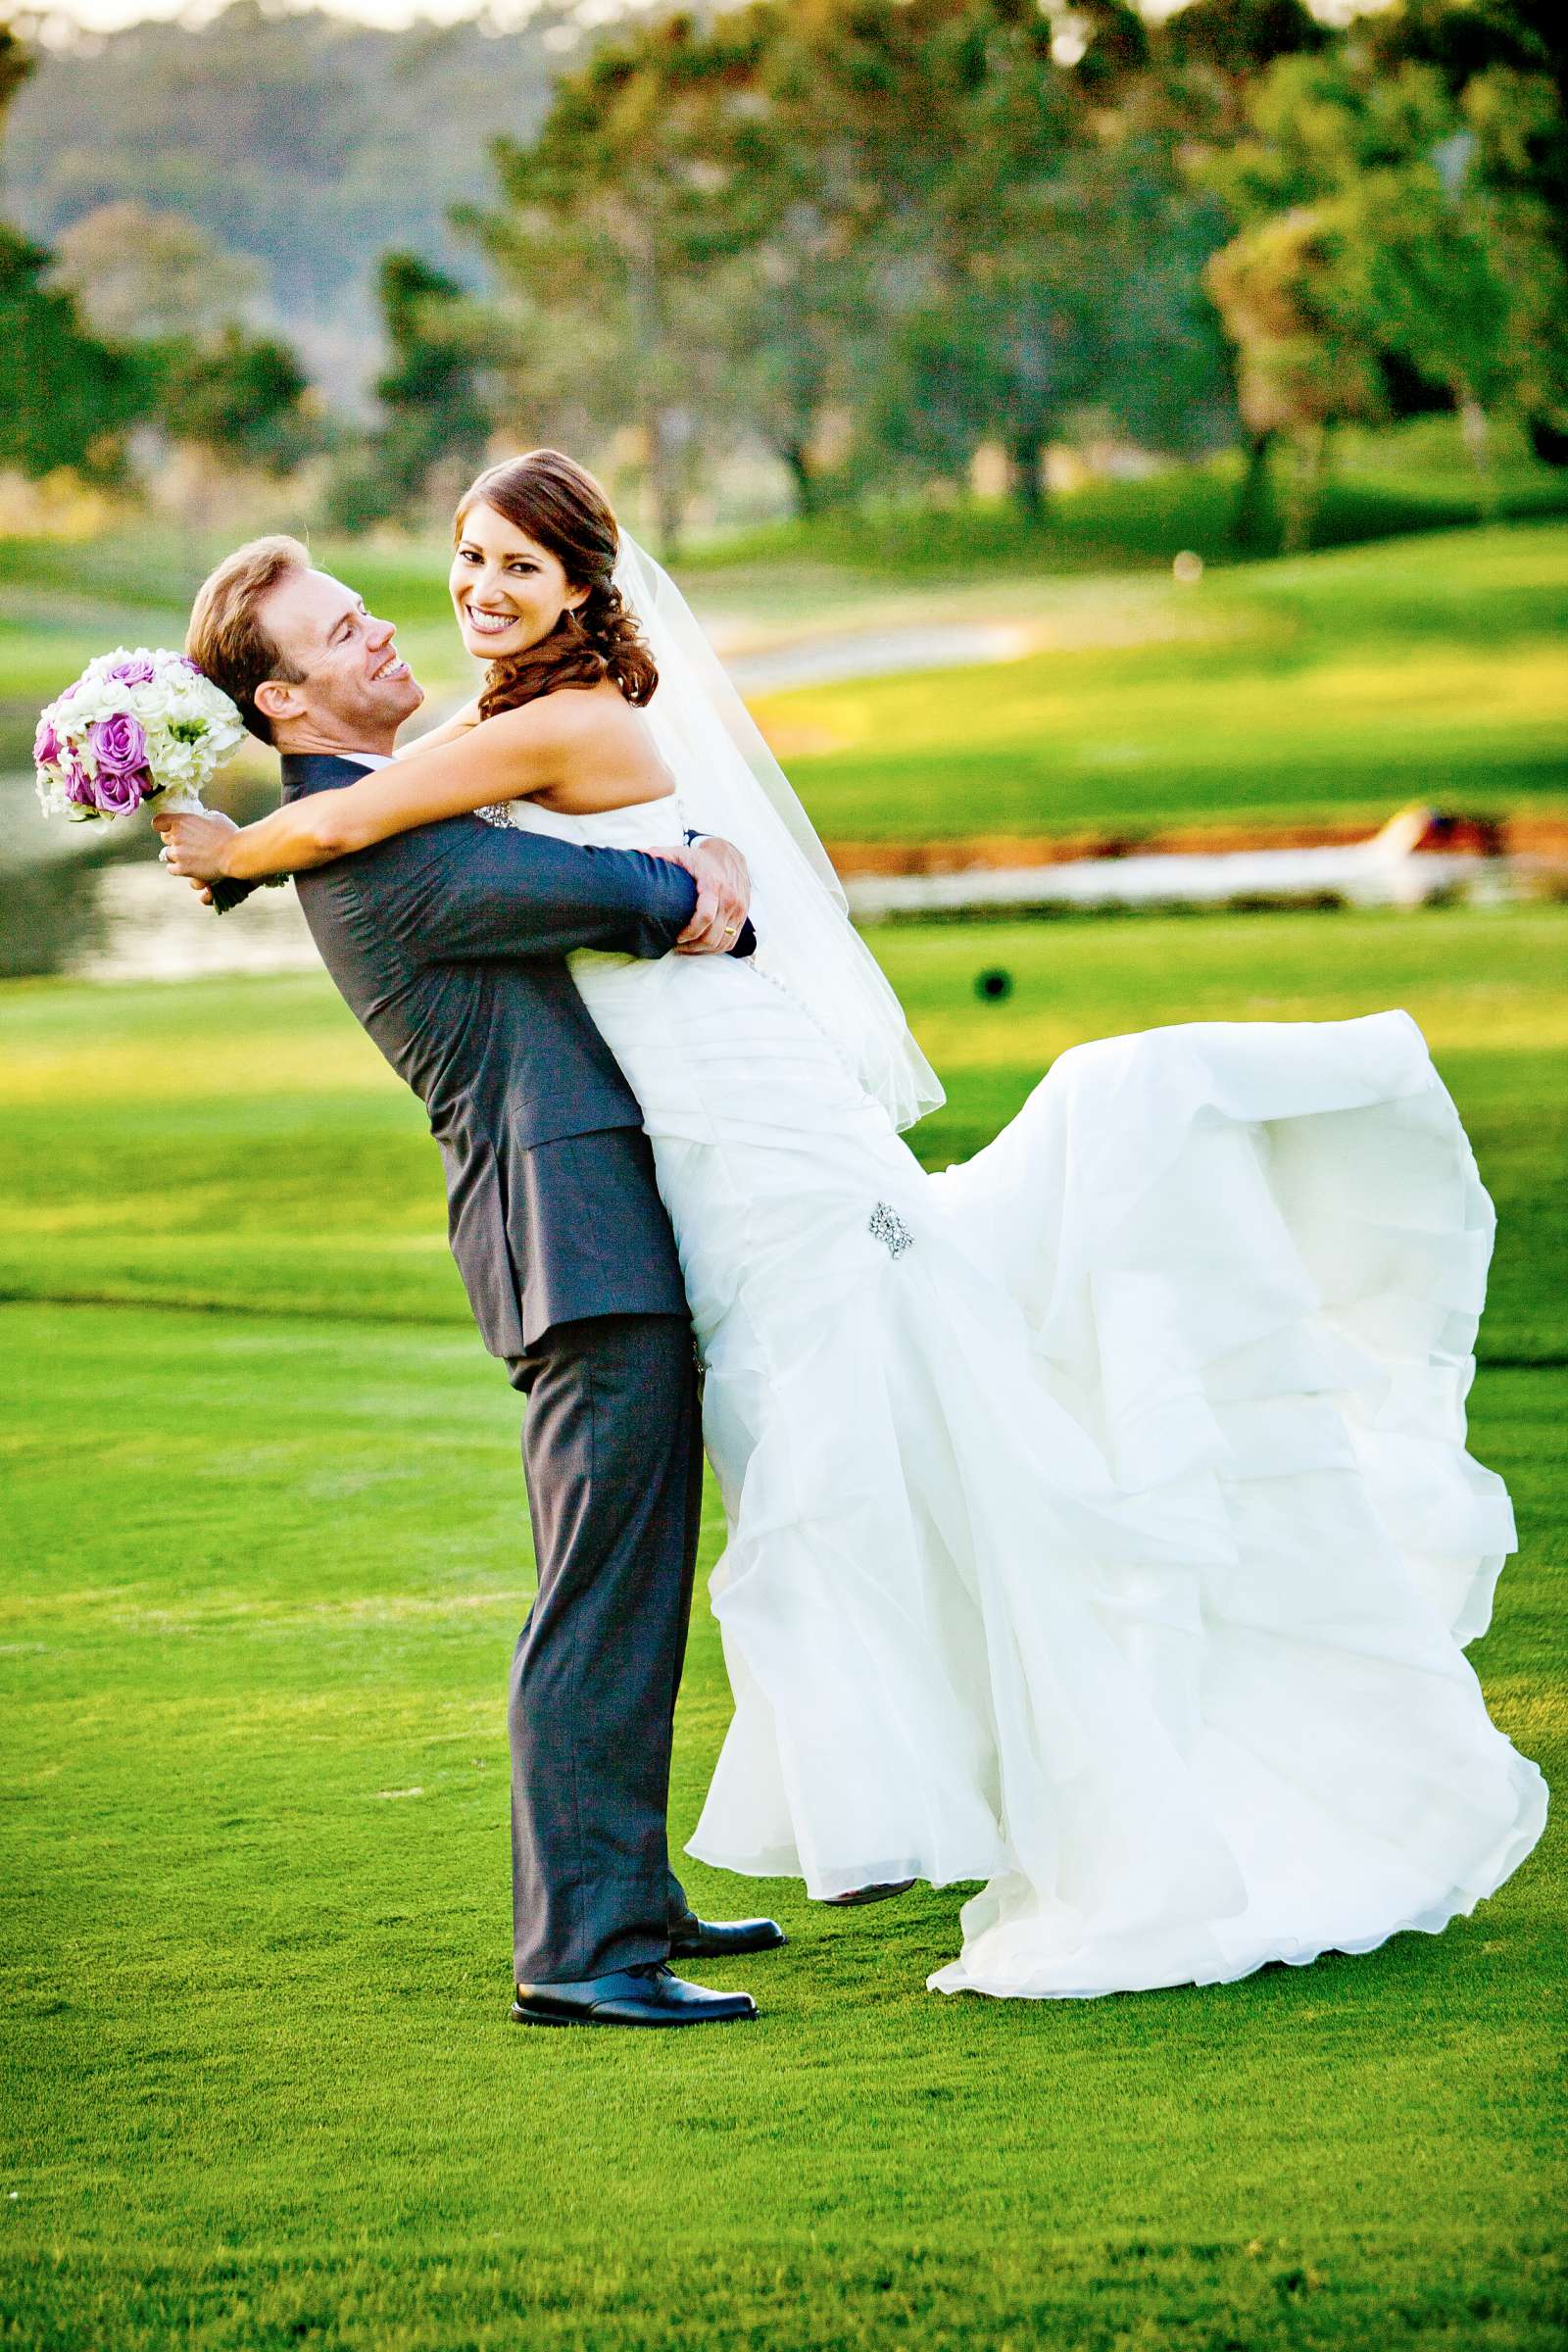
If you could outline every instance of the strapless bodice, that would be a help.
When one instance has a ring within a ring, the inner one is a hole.
[[[584,814],[573,814],[549,808],[532,800],[518,799],[477,811],[489,822],[521,830],[531,830],[588,846],[635,850],[662,849],[681,844],[686,832],[678,794],[669,794],[662,798]]]

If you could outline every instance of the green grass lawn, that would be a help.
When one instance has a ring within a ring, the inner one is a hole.
[[[1407,800],[1493,813],[1568,808],[1568,526],[1547,522],[1400,541],[1208,574],[1192,587],[1126,582],[1119,602],[1106,582],[1097,606],[1066,588],[1055,599],[1065,641],[1007,663],[809,687],[760,699],[757,714],[828,840],[956,839],[986,831],[1040,835],[1097,826],[1134,838],[1173,826],[1225,823],[1262,831],[1316,819],[1374,826]]]
[[[1562,1841],[1555,1830],[1514,1883],[1446,1935],[1212,1988],[1061,2005],[941,2000],[922,1978],[956,1947],[952,1891],[855,1915],[693,1868],[700,1905],[776,1908],[793,1938],[785,1952],[706,1972],[760,1996],[758,2025],[672,2038],[526,2034],[511,2027],[504,1680],[530,1575],[513,1396],[469,1329],[443,1243],[439,1168],[419,1116],[320,980],[104,990],[42,982],[0,990],[0,1414],[10,1572],[5,1583],[7,2114],[0,2342],[34,2352],[242,2352],[290,2344],[382,2352],[739,2352],[861,2347],[1313,2352],[1316,2346],[1545,2348],[1561,2317],[1550,2073],[1561,1981]],[[1523,1543],[1477,1658],[1496,1719],[1558,1781],[1568,1761],[1561,1646],[1568,1343],[1560,1185],[1568,1043],[1561,909],[898,930],[877,941],[952,1096],[915,1139],[934,1163],[973,1147],[1073,1039],[1180,1018],[1336,1017],[1401,1003],[1421,1021],[1465,1118],[1501,1219],[1471,1443],[1513,1488]],[[678,1726],[673,1826],[689,1832],[728,1711],[714,1629],[700,1610]],[[1015,977],[1006,1003],[981,1004],[975,974],[1000,963]]]

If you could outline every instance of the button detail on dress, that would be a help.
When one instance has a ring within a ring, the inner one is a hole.
[[[888,1203],[880,1201],[875,1205],[868,1221],[868,1229],[873,1238],[885,1243],[891,1257],[896,1258],[911,1246],[914,1237],[898,1212]]]

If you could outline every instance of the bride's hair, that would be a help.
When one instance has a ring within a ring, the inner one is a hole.
[[[570,584],[589,591],[579,608],[565,610],[547,636],[518,655],[500,658],[489,666],[479,701],[480,716],[485,719],[562,687],[591,686],[608,677],[630,704],[641,707],[651,700],[658,682],[657,667],[635,618],[612,579],[620,542],[614,515],[602,487],[587,470],[557,450],[539,449],[488,468],[475,479],[459,503],[454,523],[454,543],[460,540],[466,515],[477,504],[487,504],[559,560]]]

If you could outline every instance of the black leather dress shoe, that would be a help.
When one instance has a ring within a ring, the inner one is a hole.
[[[746,2020],[757,2017],[756,2003],[745,1991],[718,1992],[687,1983],[673,1975],[666,1964],[655,1962],[582,1981],[531,1985],[518,1983],[511,2014],[513,2022],[554,2026],[577,2025],[662,2028]]]
[[[670,1958],[677,1960],[715,1958],[755,1953],[776,1948],[788,1941],[783,1930],[773,1920],[762,1918],[729,1922],[707,1922],[690,1913],[670,1927]]]

